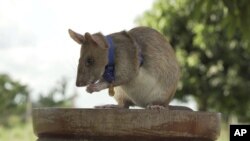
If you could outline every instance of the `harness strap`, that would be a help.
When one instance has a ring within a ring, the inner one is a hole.
[[[114,47],[115,49],[113,42],[112,37],[108,35],[107,37],[106,35],[106,39],[108,44],[108,63],[105,67],[105,70],[103,76],[104,80],[105,80],[110,83],[111,83],[115,80],[115,76],[114,71],[115,73],[114,60]]]
[[[109,83],[110,83],[114,82],[115,78],[115,62],[114,64],[115,53],[114,51],[115,47],[111,36],[109,35],[107,35],[106,38],[106,40],[108,44],[108,63],[105,67],[105,70],[103,76],[104,80],[105,80]],[[141,48],[138,47],[138,51],[139,51],[138,56],[140,63],[140,67],[143,63],[143,57],[141,52]]]

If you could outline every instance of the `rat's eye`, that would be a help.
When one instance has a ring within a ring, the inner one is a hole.
[[[94,60],[92,57],[88,57],[85,62],[85,65],[88,67],[93,65],[95,61]]]

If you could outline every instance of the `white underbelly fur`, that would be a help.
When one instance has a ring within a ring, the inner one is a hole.
[[[120,87],[128,94],[128,95],[135,104],[139,106],[145,107],[156,102],[159,102],[168,104],[169,100],[168,101],[166,93],[167,95],[166,87],[162,87],[161,83],[160,85],[156,78],[149,74],[144,68],[140,68],[139,73],[135,79],[131,81],[128,85],[124,85]]]

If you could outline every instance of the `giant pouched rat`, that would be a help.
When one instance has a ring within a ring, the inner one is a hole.
[[[105,36],[101,33],[90,34],[86,33],[82,35],[69,29],[69,33],[72,39],[81,45],[80,57],[78,66],[76,86],[87,86],[87,92],[92,93],[114,86],[115,93],[114,97],[118,103],[118,106],[107,105],[102,107],[121,107],[128,108],[133,105],[143,107],[167,107],[170,101],[175,94],[180,74],[180,69],[174,51],[171,46],[165,38],[165,37],[155,30],[147,27],[137,27],[127,31],[122,31]],[[113,57],[113,68],[111,68],[111,81],[105,79],[104,75],[106,72],[107,66]]]

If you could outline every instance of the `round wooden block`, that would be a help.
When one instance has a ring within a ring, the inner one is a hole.
[[[136,140],[165,140],[169,139],[174,140],[198,140],[209,141],[216,140],[220,133],[220,120],[221,116],[220,113],[198,112],[190,111],[166,110],[162,109],[158,110],[154,109],[78,109],[56,108],[40,108],[36,109],[33,109],[33,125],[34,131],[37,136],[39,141],[53,141],[60,138],[66,141],[80,140],[107,141],[115,140],[119,141]]]

